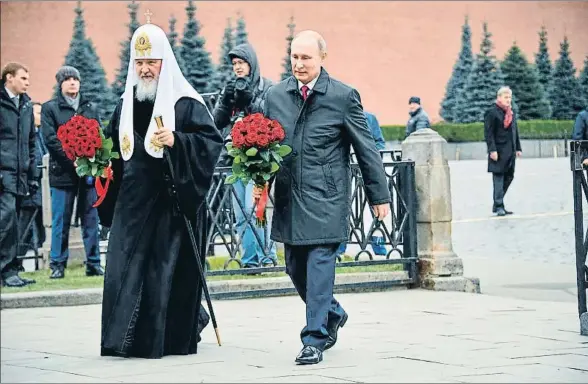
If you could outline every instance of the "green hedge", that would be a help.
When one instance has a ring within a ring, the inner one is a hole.
[[[570,138],[572,133],[574,121],[570,120],[528,120],[528,121],[518,121],[519,130],[521,139],[559,139]],[[463,124],[441,123],[435,124],[431,127],[449,142],[469,142],[484,141],[484,124],[480,122],[477,123]],[[402,125],[387,125],[382,127],[383,135],[386,141],[404,140],[406,126]]]

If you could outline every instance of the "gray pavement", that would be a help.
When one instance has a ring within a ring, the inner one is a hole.
[[[450,161],[452,190],[453,224],[453,243],[455,252],[464,260],[465,275],[480,277],[482,293],[534,300],[550,300],[575,303],[577,299],[575,264],[573,202],[572,187],[572,174],[569,167],[569,158],[549,159],[518,159],[514,182],[505,199],[505,205],[516,214],[500,218],[492,216],[492,177],[486,170],[486,161]],[[588,207],[585,203],[584,226],[588,226]]]
[[[337,345],[326,353],[322,364],[306,367],[294,365],[294,359],[300,348],[299,332],[304,320],[304,305],[297,297],[215,302],[223,346],[216,346],[213,330],[206,327],[198,355],[166,357],[160,360],[105,358],[99,357],[100,306],[95,306],[2,310],[1,382],[315,382],[471,382],[527,382],[588,382],[588,339],[579,335],[575,307],[566,303],[527,301],[472,294],[413,290],[360,294],[347,294],[337,296],[351,317],[341,332]]]

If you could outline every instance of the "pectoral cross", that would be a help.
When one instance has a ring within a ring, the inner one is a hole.
[[[149,10],[151,9],[147,9],[145,13],[144,14],[146,17],[146,22],[147,24],[151,23],[151,16],[153,15],[151,11]]]

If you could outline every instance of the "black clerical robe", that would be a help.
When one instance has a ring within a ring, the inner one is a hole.
[[[196,354],[201,330],[209,319],[201,305],[202,283],[183,218],[174,213],[173,204],[168,191],[168,172],[164,160],[151,157],[144,148],[144,139],[152,112],[153,103],[139,102],[135,99],[134,110],[134,153],[128,161],[113,160],[114,183],[110,186],[107,197],[99,208],[101,224],[111,228],[107,254],[102,311],[101,356],[160,358],[165,355]],[[222,148],[222,138],[205,106],[193,99],[181,98],[175,105],[176,130],[174,134],[175,144],[168,150],[174,170],[176,186],[182,210],[192,222],[203,265],[206,252],[206,210],[205,197],[211,183],[214,168]],[[120,100],[105,135],[113,139],[115,150],[120,153],[118,130],[122,104]]]

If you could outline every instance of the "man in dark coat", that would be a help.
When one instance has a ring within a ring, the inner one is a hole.
[[[19,238],[22,240],[20,246],[19,255],[25,255],[29,249],[37,249],[42,247],[46,237],[46,233],[43,221],[42,206],[42,188],[38,188],[34,193],[28,195],[23,201],[19,221]],[[33,106],[36,137],[36,166],[39,171],[37,181],[41,185],[43,173],[41,170],[43,163],[43,156],[48,153],[40,128],[42,103],[34,102]],[[25,234],[26,229],[31,220],[35,220],[31,224],[27,233]],[[22,271],[22,259],[19,263]],[[34,242],[35,238],[37,242]]]
[[[29,75],[28,70],[24,65],[17,63],[8,63],[2,70],[2,86],[0,90],[0,265],[2,286],[19,287],[34,283],[36,281],[22,278],[18,274],[17,247],[19,235],[18,230],[18,220],[23,198],[39,188],[35,154],[35,132],[32,103],[26,92],[29,85]]]
[[[209,319],[201,304],[203,282],[198,272],[196,258],[181,214],[185,214],[192,223],[202,265],[205,261],[206,229],[206,212],[205,199],[222,145],[222,138],[203,99],[182,75],[164,31],[154,24],[144,24],[134,32],[131,42],[131,54],[125,91],[112,116],[105,136],[113,138],[113,149],[121,154],[121,160],[112,160],[114,183],[109,189],[106,199],[99,207],[101,222],[110,228],[102,308],[101,356],[160,358],[165,355],[196,354],[201,331]],[[175,185],[181,213],[175,210],[175,198],[170,193],[170,182]],[[164,160],[164,150],[172,164],[173,176]],[[158,129],[155,119],[159,114],[164,126]]]
[[[409,100],[409,119],[406,126],[406,137],[407,137],[414,132],[420,129],[429,128],[430,126],[430,120],[428,115],[421,106],[421,101],[420,97],[412,96]]]
[[[588,141],[588,107],[587,107],[577,115],[575,122],[573,131],[572,136],[572,140],[584,140]],[[583,165],[588,167],[588,151],[582,151],[582,161]]]
[[[488,172],[493,173],[493,198],[494,202],[492,211],[500,216],[514,213],[505,209],[504,202],[504,197],[514,178],[515,164],[516,158],[521,156],[522,152],[517,124],[517,120],[511,106],[512,98],[512,90],[508,87],[501,87],[497,93],[497,99],[495,104],[491,106],[485,114],[484,131],[488,154]]]
[[[63,66],[57,72],[55,77],[60,91],[56,97],[43,104],[41,121],[42,131],[50,156],[49,163],[49,182],[51,190],[52,219],[50,259],[51,279],[59,279],[64,278],[69,255],[69,241],[70,225],[75,201],[77,196],[78,205],[76,210],[81,218],[82,235],[86,256],[86,276],[101,276],[105,273],[100,263],[99,244],[98,213],[93,204],[98,200],[93,177],[79,177],[76,172],[74,162],[68,158],[63,149],[61,142],[57,137],[57,132],[60,126],[66,123],[75,115],[79,115],[96,120],[101,126],[101,118],[98,113],[97,106],[83,94],[80,90],[82,80],[78,71],[75,67]]]
[[[338,330],[348,320],[348,315],[333,296],[337,247],[348,238],[348,220],[350,212],[350,146],[353,145],[365,185],[366,193],[377,218],[382,219],[389,213],[390,194],[381,158],[365,118],[359,94],[356,90],[331,77],[322,66],[326,53],[326,42],[316,31],[302,31],[291,42],[291,60],[293,76],[268,89],[263,113],[271,119],[277,120],[284,128],[286,135],[283,143],[292,147],[293,151],[286,157],[275,178],[275,202],[271,238],[285,244],[286,269],[300,296],[306,302],[306,324],[301,333],[303,348],[295,361],[300,364],[315,364],[323,360],[323,351],[335,345]],[[257,187],[254,196],[259,197],[261,192]]]
[[[260,68],[255,50],[251,44],[245,43],[235,47],[228,55],[232,63],[236,79],[231,81],[225,86],[213,111],[216,126],[223,130],[223,135],[225,142],[230,142],[230,130],[237,119],[257,112],[262,112],[263,98],[268,89],[272,86],[272,81],[261,76]],[[261,266],[272,266],[277,264],[276,244],[272,241],[268,248],[265,243],[266,235],[266,228],[257,226],[253,212],[254,203],[251,197],[255,182],[251,181],[246,186],[239,180],[233,184],[232,202],[235,215],[237,232],[242,240],[241,262],[244,268],[253,268]],[[232,157],[228,156],[227,149],[223,148],[219,162],[220,166],[232,166]],[[267,257],[263,248],[267,248]],[[254,229],[258,236],[255,236]]]

